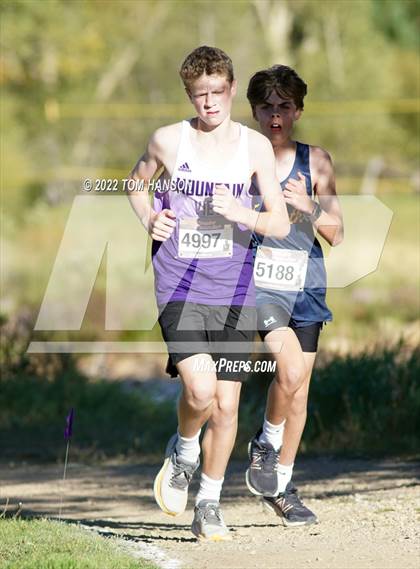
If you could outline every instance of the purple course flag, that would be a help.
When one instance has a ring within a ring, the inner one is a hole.
[[[66,418],[66,426],[64,432],[64,437],[67,442],[72,436],[73,423],[74,415],[74,410],[72,407],[69,413]]]

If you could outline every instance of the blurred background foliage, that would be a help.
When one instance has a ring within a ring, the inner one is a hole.
[[[392,265],[400,250],[415,244],[418,227],[419,151],[418,133],[419,121],[419,53],[418,48],[419,0],[286,1],[263,0],[227,2],[137,1],[119,2],[91,0],[87,2],[52,0],[37,2],[14,0],[1,4],[2,160],[3,249],[2,292],[2,311],[11,314],[23,303],[38,311],[74,196],[81,193],[82,178],[124,178],[141,153],[150,134],[160,125],[187,117],[191,111],[178,75],[179,65],[188,52],[199,44],[218,45],[233,58],[240,87],[233,116],[255,128],[245,96],[248,79],[256,70],[280,62],[294,66],[309,85],[304,116],[297,125],[297,138],[329,149],[336,163],[338,192],[358,194],[372,162],[380,165],[374,176],[374,190],[396,213],[384,253],[391,258],[382,277],[371,275],[355,286],[369,289],[366,296],[369,306],[361,316],[371,324],[387,302],[395,319],[400,308],[402,323],[408,313],[412,321],[417,296],[412,282],[418,275],[418,260],[410,253],[405,276],[403,303],[392,303],[381,279],[391,284],[394,296],[396,275],[392,275]],[[330,292],[337,322],[348,327],[354,315],[347,307],[354,293],[353,288]],[[101,328],[89,314],[93,331],[101,336]],[[97,295],[104,294],[104,286],[98,285]]]
[[[296,138],[328,149],[336,166],[338,193],[347,194],[366,192],[366,185],[395,213],[377,271],[345,289],[329,290],[329,302],[335,321],[322,332],[321,350],[342,357],[382,344],[396,344],[401,336],[413,348],[419,341],[419,257],[418,253],[420,168],[419,161],[419,38],[420,0],[264,0],[212,1],[148,0],[128,1],[6,0],[1,3],[1,191],[2,207],[1,314],[5,323],[2,362],[10,369],[6,355],[12,330],[33,328],[74,198],[82,193],[83,178],[125,178],[143,150],[149,136],[157,127],[190,116],[191,110],[178,75],[179,64],[192,49],[202,44],[219,46],[231,56],[240,85],[232,117],[256,129],[245,96],[248,80],[255,71],[276,63],[293,65],[309,86],[304,115],[297,125]],[[106,269],[103,262],[81,331],[56,333],[58,339],[160,339],[156,326],[152,332],[104,331]],[[142,302],[154,303],[153,289],[141,291]],[[136,373],[141,374],[145,359],[138,355]],[[163,357],[155,369],[163,371]],[[41,333],[33,333],[31,338],[42,339]],[[321,357],[318,366],[328,361]]]
[[[9,330],[1,351],[3,374],[0,380],[0,447],[2,460],[62,460],[64,419],[71,407],[76,409],[71,459],[92,462],[114,457],[158,462],[167,442],[177,425],[175,400],[180,383],[169,379],[167,387],[159,393],[154,387],[155,379],[148,382],[118,382],[100,379],[90,380],[81,370],[75,357],[67,354],[49,354],[38,357],[25,354],[30,329],[22,324],[19,329]],[[314,372],[308,408],[308,418],[300,450],[307,454],[319,453],[357,455],[368,458],[384,455],[403,455],[413,458],[419,457],[420,401],[420,349],[400,342],[392,346],[376,349],[372,347],[356,354],[323,356]],[[260,426],[265,408],[265,396],[272,376],[266,373],[253,373],[244,384],[240,404],[238,433],[233,456],[243,460],[247,453],[248,442]],[[266,356],[260,354],[255,356],[262,360]]]

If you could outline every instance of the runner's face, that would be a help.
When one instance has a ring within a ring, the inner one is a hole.
[[[236,81],[234,80],[231,85],[225,76],[216,74],[210,75],[204,74],[194,82],[191,88],[187,92],[200,120],[207,128],[211,129],[216,127],[220,124],[230,115],[233,98],[236,93]]]
[[[283,143],[290,139],[292,133],[294,122],[299,119],[302,111],[296,107],[295,103],[290,99],[283,99],[273,90],[270,96],[263,104],[256,105],[255,110],[255,119],[259,122],[262,133],[269,138],[273,144]]]

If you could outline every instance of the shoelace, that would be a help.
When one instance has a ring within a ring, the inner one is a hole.
[[[180,490],[185,490],[191,480],[195,470],[195,465],[190,465],[180,464],[174,461],[173,466],[173,472],[170,480],[169,485]]]
[[[253,468],[261,469],[267,464],[270,469],[277,470],[278,468],[278,459],[279,451],[275,451],[274,449],[263,446],[254,451],[252,463]]]
[[[294,505],[290,503],[286,503],[286,501],[285,497],[277,497],[279,498],[275,499],[275,504],[279,506],[281,510],[285,513],[294,507]]]
[[[280,507],[283,512],[286,512],[293,508],[300,509],[304,509],[305,507],[299,497],[297,493],[297,489],[294,487],[285,492],[284,495],[280,496],[275,499],[275,503]]]
[[[222,524],[222,518],[221,513],[218,507],[213,505],[207,505],[202,512],[202,515],[205,520],[209,523],[217,524],[218,525]]]

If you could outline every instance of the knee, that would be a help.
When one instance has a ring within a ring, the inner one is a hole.
[[[212,417],[212,421],[221,426],[230,426],[236,423],[238,414],[238,403],[236,399],[222,399],[216,398],[213,410]]]
[[[308,394],[307,389],[301,389],[294,393],[291,405],[290,410],[292,414],[301,415],[306,414],[307,408]]]
[[[296,393],[303,384],[305,379],[305,370],[304,366],[296,365],[289,365],[281,373],[276,375],[276,380],[280,385],[283,391],[289,396],[295,395]]]
[[[214,401],[215,397],[215,390],[213,387],[204,385],[199,385],[188,388],[190,389],[184,391],[184,397],[189,407],[190,407],[196,411],[203,411],[209,407]]]

